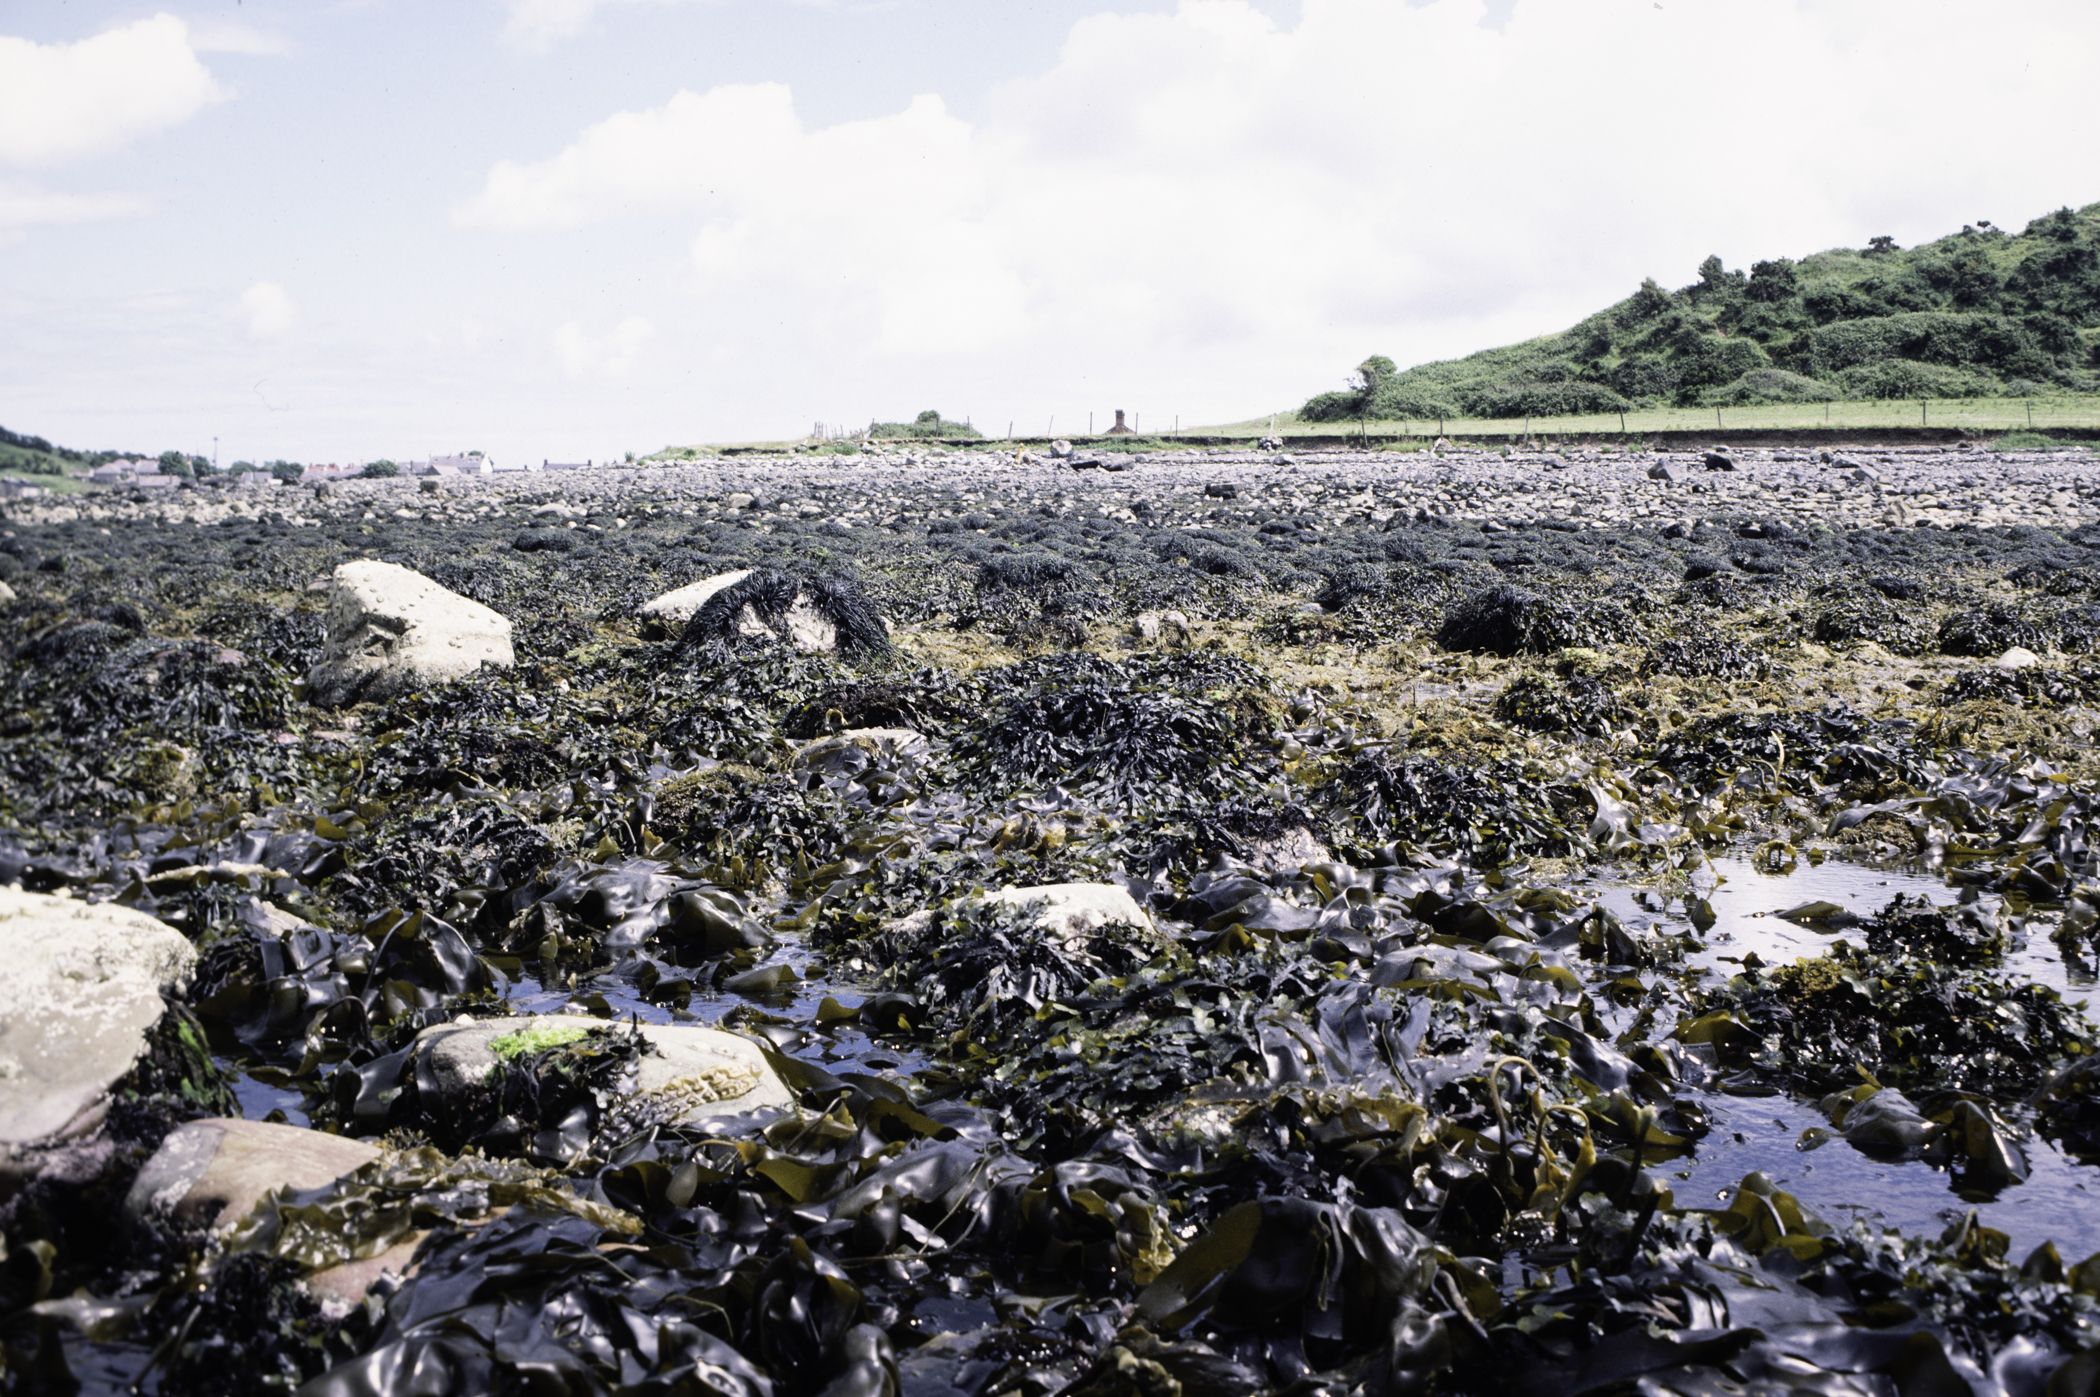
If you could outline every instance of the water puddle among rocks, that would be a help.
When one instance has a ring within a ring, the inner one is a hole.
[[[1854,1217],[1907,1231],[1937,1234],[1976,1208],[1981,1224],[2008,1233],[2015,1258],[2049,1240],[2067,1257],[2100,1252],[2100,1167],[2081,1163],[2029,1130],[2017,1141],[2031,1172],[2024,1182],[1960,1192],[1947,1169],[1925,1161],[1874,1157],[1832,1134],[1830,1120],[1811,1099],[1715,1093],[1709,1101],[1714,1128],[1669,1176],[1679,1206],[1724,1206],[1742,1177],[1756,1169],[1839,1227]],[[1899,896],[1947,909],[1962,906],[1963,891],[1930,874],[1830,860],[1780,873],[1761,871],[1751,857],[1723,854],[1689,877],[1694,895],[1703,897],[1715,920],[1703,933],[1694,930],[1682,901],[1667,903],[1643,888],[1611,887],[1584,890],[1631,925],[1695,934],[1705,947],[1685,957],[1689,971],[1725,980],[1749,964],[1776,966],[1826,956],[1846,936],[1859,945],[1860,933],[1849,919],[1870,917]],[[2016,932],[1992,970],[2010,980],[2043,985],[2081,1008],[2094,981],[2090,968],[2067,960],[2042,918],[2022,936]],[[1986,922],[2004,916],[2002,898],[1971,895],[1971,904]],[[1809,920],[1797,911],[1818,902],[1832,908]]]

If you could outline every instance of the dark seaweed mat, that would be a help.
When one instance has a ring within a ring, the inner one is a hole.
[[[1936,1240],[1832,1232],[1754,1177],[1717,1213],[1676,1207],[1657,1171],[1706,1130],[1699,1096],[1719,1073],[1757,1070],[1678,1040],[1673,944],[1503,867],[1523,852],[1652,858],[1692,841],[1718,846],[1783,801],[1817,812],[1830,831],[1887,813],[1972,883],[2092,907],[2091,801],[2025,760],[1934,750],[1907,729],[1838,712],[1731,716],[1628,752],[1617,775],[1568,760],[1460,762],[1407,753],[1318,702],[1286,701],[1258,669],[1201,655],[1113,664],[1070,655],[971,676],[893,676],[741,645],[710,656],[598,638],[643,596],[732,565],[822,575],[845,532],[721,523],[698,549],[670,523],[556,555],[462,548],[458,530],[402,528],[389,555],[514,612],[522,669],[361,712],[363,735],[266,742],[219,701],[241,678],[204,640],[284,671],[287,729],[308,726],[294,690],[300,613],[225,595],[224,563],[254,554],[245,531],[171,531],[104,567],[85,532],[53,530],[36,548],[81,558],[2,623],[39,716],[12,738],[10,879],[125,898],[209,942],[200,1017],[233,1050],[366,1131],[420,1129],[402,1050],[425,1023],[494,1006],[515,975],[584,976],[575,993],[681,1004],[766,981],[770,938],[739,897],[883,979],[860,1006],[810,1017],[755,989],[731,1020],[775,1045],[808,1113],[682,1133],[585,1110],[564,1182],[477,1228],[465,1163],[433,1155],[415,1208],[435,1227],[417,1282],[380,1299],[377,1331],[303,1309],[263,1243],[197,1269],[132,1239],[80,1239],[52,1254],[45,1296],[115,1286],[137,1313],[129,1337],[91,1344],[54,1313],[8,1308],[9,1382],[70,1366],[125,1381],[172,1335],[146,1386],[179,1391],[229,1362],[301,1377],[367,1352],[341,1379],[399,1392],[413,1359],[441,1386],[503,1386],[540,1371],[570,1390],[880,1391],[892,1374],[933,1390],[1209,1391],[1797,1387],[1907,1393],[1964,1381],[2025,1393],[2092,1337],[2086,1271],[2041,1253],[2016,1267],[1973,1221]],[[1501,540],[1424,526],[1391,568],[1383,535],[1311,516],[1157,520],[1134,530],[1043,508],[983,518],[1014,543],[1075,564],[1025,604],[1062,623],[1168,604],[1231,617],[1268,581],[1300,587],[1392,569],[1337,601],[1371,635],[1454,579],[1520,571],[1557,599],[1525,644],[1663,644],[1681,620],[1641,590],[1681,571],[1666,543],[1633,530]],[[1702,597],[1702,606],[1806,606],[1807,588],[1867,563],[1931,571],[1957,552],[2002,568],[2075,545],[2003,535],[1942,540],[1867,533],[1767,544],[1788,566]],[[1056,945],[972,892],[1065,879],[1124,878],[1163,919],[1159,935]],[[2043,1129],[2086,1139],[2085,1079],[2048,1036],[2013,1034],[1982,1051],[1983,1134],[2004,1135],[2030,1082],[2050,1094]],[[159,722],[229,746],[190,806],[112,780],[115,759]],[[966,615],[982,578],[909,555],[860,554],[864,592],[896,616]],[[926,760],[800,762],[795,742],[880,712],[941,738]],[[272,534],[272,575],[294,589],[371,536],[346,528]],[[748,806],[658,821],[665,783],[700,760],[721,762]],[[824,1069],[828,1041],[863,1032],[933,1064],[909,1076]],[[1346,860],[1278,875],[1239,862],[1292,829],[1326,838]],[[303,908],[322,925],[282,941],[258,932],[258,895]],[[1957,951],[1964,930],[1895,913],[1880,934]],[[118,658],[74,667],[24,647],[85,622],[84,654]],[[572,1116],[555,1064],[537,1063],[514,1086]],[[10,1221],[8,1270],[36,1293],[42,1265]],[[921,908],[937,914],[908,940],[886,924]],[[365,1216],[358,1184],[329,1216]],[[1842,1085],[1850,1062],[1803,1065]]]

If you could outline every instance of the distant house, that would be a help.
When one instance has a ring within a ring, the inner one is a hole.
[[[158,473],[158,463],[138,458],[122,458],[106,463],[90,472],[87,478],[91,484],[114,485],[131,481],[141,474]]]
[[[560,463],[543,460],[541,469],[549,471],[559,471],[582,470],[591,468],[593,463],[589,461],[581,463]]]
[[[301,484],[312,484],[318,482],[339,480],[355,476],[361,468],[354,465],[331,464],[309,464],[303,468],[300,478]]]
[[[491,473],[493,466],[482,456],[469,454],[434,457],[425,462],[410,464],[409,474],[437,476],[479,475]]]
[[[27,482],[13,479],[0,479],[0,499],[35,498],[45,493],[45,489]]]
[[[129,482],[132,487],[144,490],[173,490],[181,483],[178,477],[168,474],[158,473],[139,474]]]

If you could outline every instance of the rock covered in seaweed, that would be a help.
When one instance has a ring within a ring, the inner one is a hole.
[[[640,1106],[658,1108],[668,1122],[685,1122],[791,1104],[790,1093],[758,1047],[751,1040],[721,1030],[685,1025],[644,1024],[635,1029],[647,1047],[638,1063],[631,1091]],[[523,1019],[500,1019],[438,1025],[419,1034],[415,1052],[419,1077],[425,1068],[441,1099],[452,1104],[485,1085],[503,1063],[583,1039],[609,1027],[603,1020],[577,1015],[547,1015]]]
[[[0,1034],[0,1148],[32,1144],[71,1130],[92,1128],[111,1087],[127,1074],[146,1047],[146,1038],[165,1012],[163,995],[180,992],[195,965],[196,952],[185,937],[159,920],[126,908],[0,887]]]
[[[857,583],[847,576],[800,576],[772,568],[719,575],[657,598],[642,608],[646,614],[669,621],[691,603],[679,644],[682,650],[721,650],[738,638],[782,640],[805,652],[854,656],[887,654],[890,648],[886,623]]]
[[[509,668],[514,664],[510,621],[494,610],[448,590],[411,569],[370,559],[341,564],[335,571],[327,611],[327,638],[321,657],[308,676],[308,699],[325,707],[385,699],[425,684],[465,677],[484,667]]]

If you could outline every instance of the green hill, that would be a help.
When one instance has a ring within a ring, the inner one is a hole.
[[[1402,371],[1380,355],[1359,366],[1350,389],[1316,395],[1298,413],[1311,422],[1578,415],[1646,407],[2023,395],[2043,391],[2100,391],[2100,204],[2045,215],[2015,236],[1985,223],[1907,251],[1880,237],[1864,249],[1833,249],[1798,260],[1757,261],[1746,275],[1709,256],[1696,282],[1672,293],[1649,279],[1629,298],[1556,335]]]

